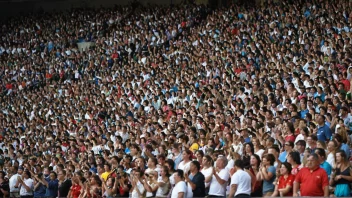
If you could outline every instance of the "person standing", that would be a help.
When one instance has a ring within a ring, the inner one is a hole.
[[[314,153],[310,155],[309,156],[307,160],[307,167],[301,169],[297,175],[296,176],[294,184],[293,192],[293,196],[296,197],[298,196],[298,191],[300,191],[300,196],[321,196],[328,197],[329,195],[329,185],[328,176],[326,172],[322,167],[321,169],[319,162],[319,158],[317,154]]]
[[[235,161],[234,166],[234,173],[231,178],[231,180],[229,198],[235,197],[244,198],[249,198],[251,193],[252,188],[251,187],[251,177],[247,172],[243,170],[244,168],[244,164],[242,160],[239,159]]]
[[[22,173],[22,177],[21,179],[18,175],[18,180],[20,184],[20,197],[23,198],[32,198],[33,196],[33,188],[34,188],[33,184],[33,180],[31,179],[31,175],[29,171],[27,170],[26,170]]]
[[[225,168],[227,164],[227,161],[226,157],[222,156],[219,156],[216,162],[215,168],[213,168],[213,174],[212,179],[210,185],[209,194],[208,198],[215,197],[223,197],[225,196],[227,183],[230,177],[230,176],[229,172]]]
[[[331,186],[335,186],[335,190],[334,193],[335,197],[349,197],[351,193],[350,184],[352,181],[352,169],[349,164],[348,158],[343,150],[341,150],[336,152],[336,169],[335,173],[331,175],[330,184]]]
[[[176,170],[174,174],[175,186],[172,190],[171,197],[172,198],[186,198],[187,188],[187,186],[184,180],[184,172],[182,170],[178,169],[179,170]]]
[[[19,177],[21,172],[22,172],[22,168],[20,171],[20,174],[19,172],[18,174],[19,170],[17,166],[12,166],[11,169],[11,173],[14,174],[10,177],[9,181],[10,193],[10,197],[15,197],[15,198],[19,197],[19,193],[18,178]]]
[[[190,165],[190,172],[189,176],[188,173],[185,173],[185,180],[188,184],[187,186],[190,188],[193,193],[193,197],[204,197],[205,195],[205,179],[204,175],[200,172],[200,163],[197,161],[192,161]],[[188,197],[190,197],[189,194]]]
[[[59,185],[58,188],[58,197],[67,197],[67,196],[72,185],[72,181],[71,180],[67,178],[66,173],[66,171],[65,170],[61,170],[58,174]]]

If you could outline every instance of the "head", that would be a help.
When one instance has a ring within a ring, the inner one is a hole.
[[[234,163],[234,167],[235,171],[239,170],[243,170],[244,168],[244,164],[243,160],[239,159],[237,159]]]
[[[226,157],[222,156],[220,156],[219,158],[218,156],[216,163],[216,167],[220,170],[225,168],[228,162]]]
[[[319,156],[315,153],[311,154],[310,154],[307,159],[307,165],[306,163],[307,167],[311,170],[314,170],[318,168],[320,164],[319,160]]]
[[[289,175],[291,172],[292,168],[291,164],[287,163],[289,162],[286,162],[282,163],[282,164],[280,168],[280,174],[283,175]]]
[[[320,163],[324,162],[326,159],[326,154],[324,149],[320,148],[316,148],[315,150],[315,154],[317,154],[319,159]]]
[[[193,173],[199,172],[200,170],[200,163],[197,161],[192,161],[190,165],[190,171]]]
[[[336,159],[336,163],[348,164],[348,158],[344,150],[341,150],[337,151],[335,155]]]
[[[301,164],[300,155],[297,151],[293,151],[289,153],[287,157],[287,162],[291,164],[292,165]]]
[[[179,169],[177,169],[174,174],[175,183],[177,183],[184,180],[184,174],[183,170]]]

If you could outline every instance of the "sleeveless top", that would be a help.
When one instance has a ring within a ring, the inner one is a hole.
[[[167,181],[167,183],[164,182],[160,176],[158,179],[158,182],[162,182],[166,184],[162,187],[159,187],[156,192],[156,197],[166,197],[168,195],[170,188],[170,181]]]
[[[341,175],[350,176],[350,167],[346,168],[342,173],[340,169],[341,168],[336,168],[336,176]],[[335,184],[335,185],[342,184],[349,184],[351,183],[347,180],[342,178],[338,180]]]

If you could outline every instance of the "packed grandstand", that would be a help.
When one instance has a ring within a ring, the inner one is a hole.
[[[268,1],[258,3],[248,2],[215,8],[188,2],[180,5],[165,6],[133,4],[108,8],[78,9],[57,13],[35,13],[13,17],[0,25],[0,197],[67,197],[71,198],[126,197],[138,198],[147,197],[169,198],[210,197],[232,197],[327,196],[346,197],[351,196],[352,170],[351,166],[352,124],[352,100],[351,91],[352,69],[351,42],[352,2],[346,0]]]

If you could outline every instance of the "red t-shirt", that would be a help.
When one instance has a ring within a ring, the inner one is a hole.
[[[350,89],[350,84],[349,80],[345,79],[344,79],[342,81],[341,79],[341,83],[344,85],[344,90],[347,91],[351,90]]]
[[[326,172],[323,168],[318,168],[313,171],[312,171],[308,168],[304,167],[306,168],[301,169],[296,176],[296,177],[295,181],[299,183],[300,183],[300,190],[301,196],[324,196],[324,187],[325,187],[329,185],[328,176]]]
[[[80,194],[81,186],[77,184],[73,184],[71,188],[72,197],[74,198],[78,198]]]
[[[290,191],[286,194],[284,195],[287,196],[292,196],[293,194],[293,183],[295,179],[295,176],[291,174],[289,174],[286,180],[283,175],[279,177],[278,185],[278,189],[285,189],[287,185],[291,186],[292,187]]]
[[[285,137],[285,142],[291,141],[289,142],[295,142],[295,136],[293,135],[289,135]]]

